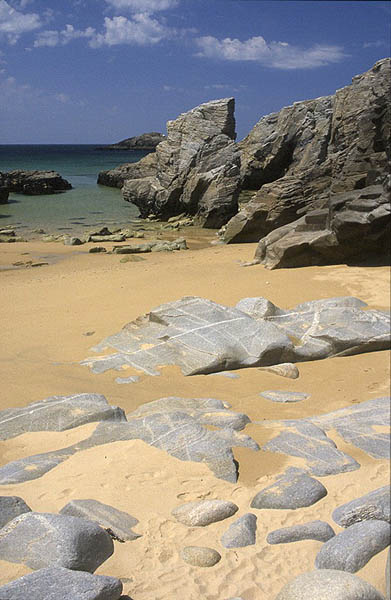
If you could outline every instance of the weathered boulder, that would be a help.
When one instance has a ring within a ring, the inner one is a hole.
[[[113,552],[113,542],[109,534],[97,524],[85,519],[69,516],[45,513],[29,512],[17,517],[0,530],[0,558],[9,562],[24,564],[32,569],[39,569],[50,566],[58,566],[73,570],[94,572]]]
[[[246,138],[238,144],[241,154],[241,190],[255,190],[251,198],[222,230],[221,237],[226,242],[243,242],[258,241],[275,229],[295,221],[304,213],[317,209],[328,209],[330,196],[381,184],[388,172],[390,124],[391,60],[387,58],[377,62],[369,71],[353,78],[352,84],[337,91],[334,95],[296,103],[261,119]]]
[[[149,132],[140,135],[127,138],[116,143],[98,147],[98,149],[111,150],[154,150],[159,143],[165,139],[164,135],[158,132]]]
[[[12,192],[22,193],[28,195],[52,194],[72,189],[72,186],[69,182],[62,178],[60,174],[54,171],[41,171],[35,170],[31,171],[23,170],[15,170],[13,171],[0,173],[0,187]]]
[[[0,529],[6,525],[10,521],[21,514],[32,511],[31,509],[25,502],[22,498],[15,496],[0,496]]]
[[[161,240],[152,241],[141,244],[130,245],[114,246],[113,249],[113,253],[118,254],[134,254],[154,252],[169,251],[184,250],[188,249],[186,241],[184,238],[179,238],[173,241]]]
[[[75,571],[61,567],[47,567],[31,573],[0,587],[0,600],[54,600],[120,600],[123,586],[120,580],[113,577],[93,575],[82,571]]]
[[[152,176],[154,176],[156,172],[156,153],[151,153],[136,162],[126,163],[118,166],[113,169],[99,172],[97,183],[103,185],[111,187],[122,188],[122,187],[127,179],[137,179]]]
[[[207,547],[191,546],[186,546],[181,552],[181,557],[184,561],[193,566],[204,567],[211,567],[218,563],[221,559],[221,555],[215,550],[211,548]]]
[[[321,569],[302,574],[297,577],[286,585],[275,598],[275,600],[315,600],[355,600],[384,600],[383,595],[378,592],[373,586],[356,576],[346,572],[333,569],[319,570]]]
[[[310,540],[315,540],[325,542],[335,536],[335,533],[329,524],[323,521],[317,520],[306,523],[295,525],[270,532],[267,537],[267,542],[270,544],[290,543],[309,539]]]
[[[335,263],[362,259],[369,255],[384,257],[390,254],[391,212],[389,201],[391,186],[386,178],[382,185],[374,185],[361,189],[331,195],[327,209],[312,211],[294,222],[276,229],[261,239],[256,250],[254,263],[261,263],[268,269]]]
[[[228,529],[224,533],[221,538],[222,545],[227,548],[232,548],[245,547],[249,545],[254,545],[256,541],[256,531],[257,517],[251,513],[246,513],[230,525]]]
[[[171,514],[175,517],[176,520],[190,527],[203,527],[215,522],[223,520],[231,516],[237,512],[238,508],[234,503],[220,500],[202,500],[204,501],[186,503],[174,509]]]
[[[167,138],[156,147],[156,171],[153,176],[148,170],[143,178],[127,179],[122,190],[123,198],[137,205],[143,218],[153,213],[164,219],[182,213],[196,215],[200,224],[205,227],[218,228],[237,212],[237,202],[239,191],[240,159],[235,143],[234,98],[228,98],[205,103],[181,115],[176,120],[167,122]]]
[[[363,496],[350,501],[336,508],[333,512],[332,516],[335,522],[344,527],[348,527],[357,522],[374,519],[379,520],[383,520],[391,523],[391,509],[390,486],[388,485],[374,490]]]
[[[327,495],[327,490],[319,481],[311,477],[302,470],[294,468],[288,468],[286,472],[278,477],[275,482],[258,492],[251,502],[251,507],[258,509],[295,509],[310,506],[317,502]]]
[[[359,522],[352,525],[337,535],[333,537],[324,544],[316,557],[315,566],[320,569],[335,569],[354,573],[361,569],[372,557],[386,548],[390,545],[391,525],[385,521],[371,520],[367,521]]]

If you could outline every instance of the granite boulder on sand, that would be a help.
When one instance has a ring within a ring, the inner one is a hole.
[[[92,574],[80,571],[74,571],[61,567],[52,566],[38,570],[0,587],[0,600],[119,600],[123,587],[121,581],[117,578]]]
[[[312,301],[299,305],[291,310],[282,310],[260,297],[257,305],[252,298],[251,314],[244,312],[245,306],[242,300],[238,307],[231,308],[202,298],[189,296],[177,301],[164,304],[124,326],[120,332],[105,339],[92,350],[99,352],[112,347],[117,353],[84,360],[81,364],[88,366],[97,374],[111,369],[134,368],[156,376],[161,365],[179,365],[185,375],[205,374],[243,367],[275,365],[279,363],[321,359],[331,356],[340,356],[390,348],[390,317],[388,313],[377,310],[361,310],[367,305],[357,298],[347,297]],[[268,312],[265,317],[263,300],[267,302]],[[262,309],[258,318],[257,311],[259,305]]]

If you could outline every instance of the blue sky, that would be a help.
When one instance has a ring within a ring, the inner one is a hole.
[[[109,143],[148,131],[165,131],[166,121],[207,100],[232,96],[236,97],[236,115],[238,139],[244,137],[260,117],[297,101],[329,94],[349,83],[353,76],[367,70],[379,59],[390,55],[391,4],[381,1],[195,0],[0,0],[0,143]]]

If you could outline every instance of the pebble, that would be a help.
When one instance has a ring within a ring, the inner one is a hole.
[[[211,548],[207,547],[191,546],[186,546],[181,552],[181,556],[184,561],[193,566],[204,567],[211,567],[218,563],[221,559],[221,555],[215,550]]]

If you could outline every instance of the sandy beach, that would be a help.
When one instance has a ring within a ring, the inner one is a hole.
[[[78,362],[93,354],[91,347],[156,306],[188,296],[200,296],[232,307],[244,297],[264,296],[281,308],[291,308],[304,301],[351,295],[366,301],[370,308],[389,309],[389,268],[385,266],[326,266],[268,271],[260,265],[243,269],[241,263],[252,260],[256,244],[210,245],[211,231],[203,239],[184,231],[190,250],[141,255],[144,260],[123,262],[117,254],[88,254],[91,243],[78,247],[35,241],[0,245],[0,306],[2,324],[0,409],[25,405],[55,395],[89,392],[104,394],[109,403],[130,412],[142,404],[168,396],[191,398],[216,398],[230,404],[235,411],[246,413],[253,420],[298,418],[317,415],[389,394],[389,352],[383,351],[298,364],[300,376],[296,381],[254,368],[240,369],[236,380],[214,375],[183,376],[178,367],[163,367],[160,376],[152,377],[127,368],[123,376],[140,375],[139,382],[120,386],[113,371],[97,375]],[[307,541],[271,546],[266,541],[267,533],[277,528],[317,519],[331,523],[337,533],[342,530],[330,520],[334,507],[390,482],[388,461],[373,458],[347,443],[333,430],[328,436],[362,465],[359,470],[321,478],[329,494],[314,506],[298,511],[258,510],[257,544],[245,548],[225,549],[219,539],[227,527],[225,520],[203,528],[189,528],[175,521],[170,511],[183,502],[216,498],[234,501],[239,507],[238,517],[248,512],[253,495],[289,466],[301,466],[300,460],[285,455],[234,447],[234,454],[239,463],[239,477],[236,485],[216,478],[204,463],[183,462],[139,440],[118,442],[80,452],[39,479],[20,484],[1,486],[0,494],[21,496],[36,512],[56,512],[71,499],[92,498],[128,512],[140,521],[134,530],[143,536],[132,542],[115,543],[115,554],[96,571],[123,579],[124,593],[134,600],[178,598],[214,600],[240,596],[245,600],[271,600],[288,581],[303,571],[311,570],[322,542]],[[93,423],[64,432],[28,433],[0,443],[0,465],[37,453],[62,448],[87,437],[97,425]],[[209,570],[189,566],[179,557],[180,549],[188,545],[207,546],[218,549],[223,559]],[[384,594],[385,550],[372,559],[358,574]],[[311,397],[295,404],[276,404],[259,396],[263,390],[306,392]],[[0,561],[0,586],[30,571],[27,567]],[[250,424],[245,431],[261,445],[267,441],[265,431]],[[37,268],[13,265],[28,261],[50,263]]]

